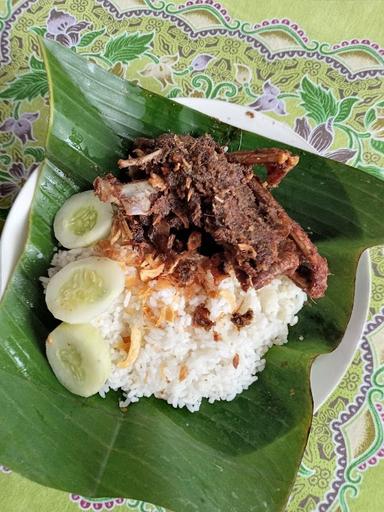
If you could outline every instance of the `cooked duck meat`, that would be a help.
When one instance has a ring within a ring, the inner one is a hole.
[[[302,228],[292,220],[270,192],[297,163],[299,159],[286,150],[273,148],[260,149],[253,151],[227,153],[208,135],[197,137],[165,134],[155,139],[138,139],[133,152],[135,156],[119,162],[119,168],[127,168],[136,179],[124,185],[111,175],[95,180],[95,189],[100,199],[112,201],[126,214],[129,229],[136,234],[136,240],[145,240],[153,245],[160,254],[174,254],[195,250],[207,253],[207,246],[212,254],[222,253],[225,261],[233,267],[244,289],[252,286],[259,288],[267,284],[276,276],[287,275],[313,298],[322,297],[327,287],[328,266]],[[257,164],[265,165],[267,177],[264,182],[254,174],[252,167]],[[180,275],[187,279],[185,271],[180,267]],[[134,189],[140,192],[138,196],[133,195]]]
[[[277,148],[269,148],[250,151],[238,151],[227,154],[228,161],[240,163],[247,166],[260,165],[265,165],[268,174],[267,181],[263,184],[269,188],[275,188],[292,168],[296,166],[299,160],[299,157],[293,155],[288,151]]]

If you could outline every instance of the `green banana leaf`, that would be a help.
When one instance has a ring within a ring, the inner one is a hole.
[[[24,251],[7,288],[0,307],[0,461],[21,474],[42,484],[88,496],[122,496],[145,500],[181,512],[222,512],[283,511],[305,447],[312,416],[312,403],[309,380],[310,366],[316,355],[334,350],[344,333],[352,308],[356,266],[362,250],[384,241],[384,225],[379,215],[384,195],[384,183],[373,177],[342,164],[294,149],[300,156],[300,165],[282,183],[275,194],[294,219],[310,229],[321,253],[328,258],[332,273],[326,297],[305,307],[300,315],[300,321],[291,331],[288,345],[274,348],[267,354],[267,366],[257,382],[230,403],[204,404],[199,413],[176,410],[161,400],[143,399],[123,413],[118,408],[116,394],[85,399],[70,394],[57,382],[45,358],[43,340],[56,323],[47,311],[38,277],[46,274],[55,244],[52,231],[53,217],[66,198],[80,190],[89,189],[95,176],[115,169],[117,159],[126,155],[131,140],[138,136],[154,136],[166,131],[197,134],[208,132],[219,142],[232,150],[274,146],[276,142],[234,128],[130,84],[81,59],[71,51],[48,40],[42,44],[49,82],[51,114],[45,161],[42,166],[30,216],[29,236]]]

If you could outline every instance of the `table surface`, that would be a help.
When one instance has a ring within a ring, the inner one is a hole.
[[[66,1],[40,0],[10,1],[0,0],[0,222],[4,221],[17,192],[42,159],[48,109],[44,82],[40,80],[36,34],[56,40],[118,75],[168,97],[189,96],[221,99],[247,105],[291,126],[322,154],[384,177],[384,57],[382,24],[384,4],[381,0],[293,0],[225,1],[220,4],[208,0],[181,2],[138,0],[76,0]],[[310,437],[288,507],[288,511],[339,511],[382,512],[384,500],[384,328],[384,255],[380,247],[370,251],[373,283],[369,311],[364,333],[350,367],[337,388],[314,417]],[[0,509],[9,512],[62,512],[80,510],[164,510],[137,501],[123,498],[94,500],[45,488],[27,480],[0,465]],[[135,33],[148,34],[150,51],[139,45],[128,63],[106,61],[102,53],[111,36]],[[341,105],[336,115],[334,104]],[[186,64],[178,71],[179,61]]]

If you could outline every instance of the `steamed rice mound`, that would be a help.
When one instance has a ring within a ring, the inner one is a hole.
[[[189,411],[197,411],[205,398],[211,403],[217,400],[231,400],[257,380],[257,373],[263,370],[265,365],[264,354],[274,344],[281,345],[287,341],[288,326],[297,323],[297,314],[306,300],[306,294],[286,276],[276,278],[269,284],[258,290],[251,288],[244,292],[234,273],[229,273],[214,289],[200,286],[191,293],[189,289],[176,286],[161,276],[144,282],[140,278],[140,270],[136,265],[125,264],[126,288],[109,309],[91,322],[99,329],[111,351],[112,371],[105,385],[99,392],[103,398],[110,389],[123,391],[123,397],[119,406],[125,407],[143,397],[153,396],[165,400],[174,407],[187,407]],[[95,248],[59,250],[54,256],[49,274],[49,278],[68,263],[95,254]],[[206,328],[196,325],[193,315],[200,304],[208,310],[212,327]],[[233,314],[242,315],[252,311],[247,324],[240,327],[233,322]],[[212,281],[213,277],[208,270],[206,279]],[[45,283],[50,279],[44,278]]]

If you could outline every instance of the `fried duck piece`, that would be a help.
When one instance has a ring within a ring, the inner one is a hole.
[[[282,207],[266,188],[262,185],[258,179],[254,179],[250,185],[254,192],[255,197],[267,202],[271,205],[279,216],[281,221],[289,228],[289,234],[285,242],[281,243],[279,247],[280,251],[280,255],[277,263],[269,269],[269,274],[267,280],[269,282],[272,274],[275,276],[284,274],[289,276],[294,282],[308,293],[313,298],[318,298],[323,296],[327,287],[328,267],[326,259],[320,256],[316,247],[299,224],[292,220]]]
[[[247,166],[260,165],[264,165],[267,170],[267,181],[262,184],[268,188],[274,188],[278,186],[287,173],[295,167],[299,161],[299,157],[292,155],[289,151],[276,148],[267,148],[265,149],[259,149],[252,151],[238,151],[227,154],[227,158],[229,162],[236,162]]]
[[[154,245],[160,253],[181,252],[186,249],[186,233],[200,232],[203,239],[201,249],[208,245],[212,253],[221,252],[225,260],[233,266],[244,289],[252,286],[259,288],[267,284],[276,276],[287,275],[292,279],[313,298],[322,297],[327,287],[328,266],[302,228],[292,220],[270,192],[297,163],[299,159],[286,150],[270,148],[244,152],[227,153],[207,135],[197,138],[165,134],[156,139],[138,139],[134,152],[136,157],[118,161],[121,168],[128,167],[139,180],[123,185],[112,177],[98,178],[95,184],[96,193],[103,200],[110,200],[125,211],[130,229],[135,232],[140,224],[140,236]],[[130,205],[133,198],[128,189],[133,186],[145,191],[146,207],[138,214],[132,216]],[[263,164],[267,170],[267,178],[264,183],[254,174],[252,167],[256,164]],[[149,183],[152,189],[146,188]]]

